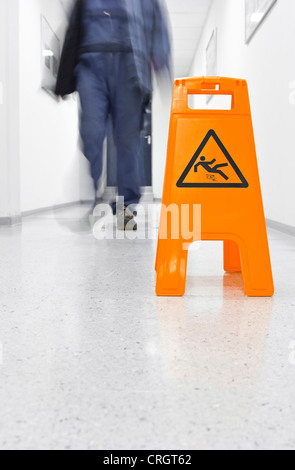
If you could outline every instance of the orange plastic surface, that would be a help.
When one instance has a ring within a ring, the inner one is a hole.
[[[178,206],[180,215],[179,220],[174,220],[168,232],[163,236],[164,219],[165,215],[163,209],[161,215],[156,265],[157,276],[156,283],[156,293],[160,296],[182,296],[185,292],[188,250],[186,246],[197,240],[197,233],[192,233],[190,240],[184,240],[180,229],[191,223],[194,204],[200,204],[202,212],[201,240],[224,241],[224,270],[231,272],[242,271],[245,293],[249,296],[268,297],[274,295],[274,287],[258,169],[247,83],[246,80],[212,77],[176,80],[174,86],[163,196],[163,204],[167,207],[174,203]],[[193,110],[188,107],[188,94],[232,95],[232,110]],[[182,204],[189,204],[188,214],[180,216]],[[175,240],[175,229],[179,229],[180,236]],[[179,223],[179,227],[172,226]]]

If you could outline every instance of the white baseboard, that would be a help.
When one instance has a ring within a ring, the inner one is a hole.
[[[274,229],[292,236],[295,236],[295,227],[284,224],[275,221],[269,220],[271,219],[266,219],[267,226],[270,228]]]
[[[18,216],[14,217],[0,217],[0,226],[5,226],[12,227],[10,226],[20,225],[22,222],[22,218],[21,216]]]
[[[26,217],[33,216],[39,214],[48,212],[52,211],[65,209],[70,207],[73,206],[81,204],[81,201],[77,201],[75,202],[65,203],[63,204],[52,206],[47,207],[43,208],[38,208],[30,211],[26,211],[22,212],[21,217]]]

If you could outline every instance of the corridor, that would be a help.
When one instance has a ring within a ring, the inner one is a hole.
[[[295,147],[294,140],[295,118],[295,1],[287,0],[0,0],[0,450],[93,450],[94,466],[113,464],[182,465],[186,454],[195,468],[198,464],[196,450],[295,450]],[[199,239],[226,241],[224,258],[222,241],[193,243],[190,247],[186,279],[186,246]],[[156,280],[155,265],[158,234],[161,241],[158,252]],[[117,218],[111,214],[117,199]],[[238,270],[242,264],[245,282]],[[265,220],[269,238],[269,256]]]

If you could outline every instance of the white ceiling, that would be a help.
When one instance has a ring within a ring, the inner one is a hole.
[[[173,48],[174,75],[179,77],[188,75],[201,35],[204,26],[213,0],[166,0],[166,4],[168,9],[172,28]]]
[[[188,75],[199,40],[212,2],[212,0],[166,0],[172,30],[173,46],[173,53],[174,75],[179,77]],[[60,0],[67,12],[71,9],[74,0]]]

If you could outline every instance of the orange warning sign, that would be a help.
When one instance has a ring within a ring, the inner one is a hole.
[[[248,188],[248,183],[233,159],[220,140],[214,130],[210,130],[207,134],[200,146],[187,166],[177,184],[179,188],[217,187]]]
[[[247,85],[247,81],[227,78],[211,77],[176,80],[174,85],[165,176],[156,265],[157,276],[156,289],[157,295],[180,296],[185,293],[188,246],[198,239],[224,241],[224,270],[230,272],[242,271],[245,293],[249,296],[273,296],[274,289],[261,191]],[[232,97],[232,106],[231,110],[191,109],[188,105],[189,94],[212,95],[228,95]],[[201,208],[201,222],[198,227],[193,223],[196,205]]]

